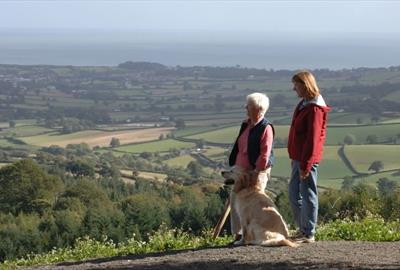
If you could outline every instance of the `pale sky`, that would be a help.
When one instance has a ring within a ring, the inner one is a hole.
[[[348,1],[342,0],[320,1],[302,1],[298,0],[288,1],[167,1],[79,1],[75,0],[65,1],[52,1],[0,1],[0,28],[25,29],[94,29],[113,30],[117,29],[126,30],[179,31],[223,31],[240,32],[244,31],[257,32],[295,32],[299,33],[318,32],[345,32],[400,33],[400,1]]]

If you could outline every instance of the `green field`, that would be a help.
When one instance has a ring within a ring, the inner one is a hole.
[[[347,126],[343,125],[339,126],[328,126],[326,144],[329,145],[337,145],[342,143],[346,135],[354,135],[356,140],[354,144],[365,143],[368,135],[374,135],[378,136],[378,141],[386,141],[400,134],[400,123],[392,123],[394,124],[359,126]],[[192,139],[202,139],[206,141],[220,143],[233,143],[236,138],[240,127],[239,125],[198,134],[186,137]],[[288,135],[289,129],[289,125],[274,125],[276,138],[286,139]]]
[[[184,155],[177,157],[165,161],[163,162],[172,167],[181,167],[186,168],[188,164],[192,161],[196,161],[196,159],[189,155]]]
[[[134,144],[123,146],[116,148],[114,150],[132,153],[153,152],[161,152],[168,151],[173,148],[181,149],[184,148],[191,148],[195,146],[195,144],[187,142],[183,142],[171,139],[166,139],[168,140],[157,141],[138,144]]]
[[[68,142],[73,140],[75,141],[81,139],[82,142],[86,139],[84,138],[90,138],[94,136],[96,136],[105,132],[93,130],[87,130],[89,131],[84,131],[68,134],[61,135],[57,132],[54,132],[36,136],[26,137],[22,138],[22,139],[26,144],[42,146],[40,145],[49,145],[53,144],[55,145],[68,143]]]
[[[3,148],[8,148],[10,147],[18,149],[23,148],[24,148],[23,145],[21,145],[15,144],[5,139],[0,139],[0,147]]]
[[[237,136],[239,131],[240,127],[239,125],[230,127],[226,128],[223,128],[216,130],[199,134],[193,135],[194,136],[189,136],[186,138],[195,139],[202,139],[206,141],[218,143],[233,143]],[[283,138],[287,137],[289,126],[280,126],[274,125],[275,130],[275,134],[277,138]]]
[[[34,125],[20,125],[22,126],[17,126],[13,128],[10,128],[0,132],[1,137],[2,136],[6,136],[25,137],[33,136],[37,135],[47,133],[54,131],[53,129],[45,128],[40,126]]]
[[[319,165],[318,172],[319,178],[328,180],[343,179],[343,177],[352,175],[351,171],[347,168],[340,158],[337,153],[339,146],[325,146],[324,151],[323,159]],[[290,177],[291,171],[291,167],[289,157],[286,148],[280,148],[278,149],[274,149],[274,154],[276,158],[276,161],[273,168],[272,173],[273,176]]]
[[[368,135],[374,135],[378,136],[378,142],[387,141],[396,136],[400,133],[400,124],[386,124],[384,125],[380,125],[358,126],[353,126],[345,127],[347,126],[335,127],[329,127],[327,135],[327,144],[338,144],[342,143],[346,135],[351,134],[355,136],[356,140],[354,144],[361,144],[365,143]]]
[[[357,171],[364,173],[370,173],[368,169],[372,162],[378,160],[383,162],[384,166],[384,171],[388,170],[399,169],[400,171],[400,145],[350,145],[346,146],[344,150],[345,154],[348,158]]]
[[[383,172],[379,173],[374,173],[369,175],[356,178],[356,183],[362,182],[370,184],[375,185],[379,179],[384,178],[391,179],[389,180],[396,181],[400,186],[400,174],[397,172]]]

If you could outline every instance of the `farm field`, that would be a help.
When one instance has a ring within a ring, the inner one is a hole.
[[[398,135],[400,131],[400,123],[392,123],[394,124],[374,125],[367,125],[369,126],[361,125],[360,126],[354,125],[345,126],[347,125],[332,125],[328,127],[326,143],[328,145],[337,145],[343,143],[345,136],[350,134],[354,135],[356,140],[353,144],[365,143],[368,135],[375,135],[378,137],[378,141],[387,141]],[[238,133],[240,127],[239,125],[219,129],[208,132],[201,133],[186,137],[190,139],[202,139],[206,141],[218,143],[233,143]],[[284,140],[288,137],[289,125],[274,125],[276,137]]]
[[[337,153],[339,146],[326,146],[324,149],[324,157],[318,169],[319,176],[321,179],[332,180],[339,179],[337,178],[343,179],[343,177],[352,175],[352,173],[345,165],[340,158]],[[272,176],[286,177],[289,178],[291,173],[291,166],[289,157],[286,148],[275,148],[274,153],[276,160],[274,166],[272,170]]]
[[[17,126],[13,128],[9,128],[0,132],[0,136],[7,136],[24,137],[33,136],[46,133],[54,132],[54,130],[49,128],[42,127],[37,125],[22,125],[18,126],[17,124]]]
[[[138,177],[150,180],[153,180],[163,182],[166,180],[167,176],[166,174],[151,172],[142,171],[138,171]],[[131,170],[122,170],[120,171],[122,175],[133,176],[133,174]]]
[[[54,132],[52,133],[41,135],[21,138],[25,143],[38,146],[44,146],[57,145],[63,147],[69,144],[73,144],[86,143],[90,146],[109,146],[110,142],[113,137],[119,139],[121,144],[126,144],[133,143],[150,141],[158,139],[161,134],[167,135],[173,128],[148,128],[150,129],[135,130],[131,130],[108,132],[103,131],[91,130],[62,135]]]
[[[384,166],[383,171],[389,170],[400,169],[400,145],[348,145],[344,147],[344,152],[356,170],[362,173],[369,173],[372,171],[367,171],[372,162],[378,160],[383,162]]]
[[[355,140],[354,144],[362,144],[366,142],[366,138],[370,135],[376,135],[379,142],[385,142],[395,137],[399,134],[400,130],[400,124],[395,124],[374,125],[362,126],[332,126],[328,128],[327,137],[327,144],[333,145],[334,144],[338,144],[342,143],[346,135],[351,134],[355,136]]]
[[[186,148],[190,148],[194,147],[194,143],[187,142],[183,142],[171,139],[167,139],[165,140],[160,140],[143,143],[135,144],[128,145],[115,148],[114,149],[118,151],[130,153],[155,152],[164,152],[174,148],[179,149]]]
[[[374,173],[369,175],[363,176],[356,178],[356,183],[363,182],[375,186],[379,180],[379,179],[384,178],[391,179],[389,180],[396,181],[400,186],[400,173],[398,172],[380,172],[378,173]]]
[[[181,167],[186,168],[188,164],[192,161],[195,161],[196,159],[189,155],[184,155],[177,157],[164,161],[167,165],[174,167]]]

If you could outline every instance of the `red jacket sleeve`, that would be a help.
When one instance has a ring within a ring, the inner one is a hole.
[[[302,154],[300,162],[300,169],[308,172],[310,171],[316,156],[321,150],[323,141],[322,143],[321,137],[323,126],[323,117],[324,113],[321,109],[314,105],[312,111],[311,109],[307,118],[307,126],[308,128],[306,137],[303,145]]]

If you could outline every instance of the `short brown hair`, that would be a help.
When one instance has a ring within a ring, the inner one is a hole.
[[[305,98],[308,100],[312,99],[318,96],[320,92],[320,91],[315,78],[310,71],[301,71],[297,73],[292,77],[292,82],[296,82],[301,83],[305,86]]]

